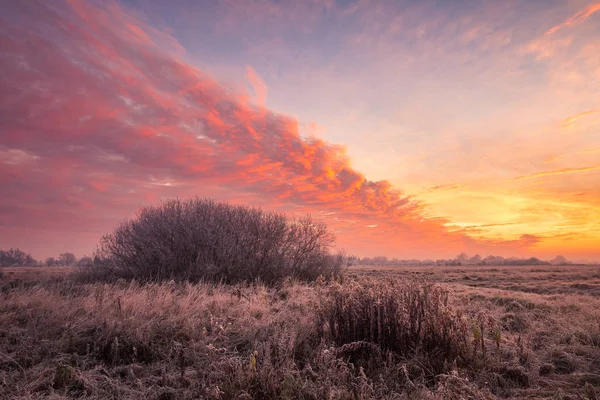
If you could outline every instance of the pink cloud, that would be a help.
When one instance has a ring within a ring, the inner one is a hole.
[[[266,104],[266,100],[268,91],[268,87],[265,83],[251,66],[246,66],[247,73],[247,77],[255,93],[256,97],[256,101],[259,106],[263,106]]]
[[[259,109],[180,58],[181,50],[175,39],[157,31],[111,2],[105,9],[81,0],[70,0],[65,3],[40,1],[16,2],[8,7],[12,18],[3,20],[1,65],[4,79],[0,80],[0,181],[4,191],[0,203],[2,243],[8,243],[14,232],[40,240],[39,232],[57,232],[67,238],[75,232],[103,234],[141,205],[166,197],[197,195],[244,202],[297,213],[327,211],[326,220],[338,234],[340,243],[352,252],[396,252],[420,250],[422,254],[451,254],[469,247],[486,245],[445,227],[446,220],[427,217],[423,206],[385,181],[371,181],[351,167],[344,148],[314,137],[307,139],[300,137],[298,121],[290,117]],[[247,73],[262,106],[268,89],[250,66]],[[51,234],[48,240],[57,241],[53,248],[68,247],[70,240],[61,241]],[[37,251],[47,251],[48,243],[39,243]]]
[[[600,11],[600,2],[589,4],[589,5],[572,16],[560,24],[557,25],[548,30],[544,35],[548,36],[553,34],[564,27],[577,25],[582,23],[591,16],[599,11]]]

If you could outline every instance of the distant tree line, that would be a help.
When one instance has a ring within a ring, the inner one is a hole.
[[[551,260],[542,260],[535,257],[525,258],[511,257],[505,258],[501,256],[490,255],[483,257],[478,254],[469,257],[466,253],[461,253],[454,258],[448,259],[427,259],[423,260],[415,259],[407,259],[389,258],[384,256],[368,257],[359,258],[361,257],[352,256],[348,257],[350,265],[370,265],[393,266],[409,266],[413,265],[432,266],[438,266],[487,265],[493,265],[497,266],[508,265],[572,265],[574,264],[562,256],[558,256]]]
[[[11,248],[8,250],[0,250],[0,267],[31,266],[41,267],[42,266],[91,266],[94,260],[90,256],[85,256],[79,259],[72,253],[68,252],[60,253],[58,257],[49,257],[44,260],[37,260],[28,253],[18,248]]]
[[[0,250],[0,266],[4,267],[19,266],[33,266],[38,265],[38,261],[33,258],[30,254],[26,253],[20,249],[15,249],[11,248],[8,250]]]

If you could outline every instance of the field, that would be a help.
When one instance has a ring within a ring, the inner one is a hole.
[[[0,398],[21,399],[46,398],[249,399],[253,398],[372,399],[381,398],[414,399],[488,399],[505,398],[596,399],[600,393],[600,266],[556,266],[382,267],[351,267],[341,282],[304,284],[292,281],[276,286],[160,283],[143,285],[127,282],[108,284],[79,283],[71,278],[69,268],[0,268]],[[421,334],[419,352],[404,352],[379,322],[400,315],[415,319],[426,334]],[[468,329],[466,348],[459,339],[463,321]],[[377,340],[355,340],[361,328]],[[443,349],[453,355],[455,361],[439,363]],[[341,332],[346,325],[354,327],[346,332],[347,342]],[[366,317],[371,326],[361,326]],[[446,344],[441,348],[432,338]]]
[[[596,265],[576,266],[556,266],[545,265],[541,266],[441,266],[432,267],[424,266],[397,267],[375,266],[357,266],[349,270],[358,274],[377,277],[388,276],[401,279],[419,277],[425,277],[436,282],[452,285],[456,290],[463,291],[472,288],[499,289],[503,291],[530,293],[544,295],[562,294],[592,296],[600,298],[600,266]]]

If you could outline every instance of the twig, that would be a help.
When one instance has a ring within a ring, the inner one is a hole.
[[[11,357],[1,352],[0,351],[0,356],[4,357],[10,361],[16,364],[21,370],[25,379],[27,378],[25,369],[14,359]]]

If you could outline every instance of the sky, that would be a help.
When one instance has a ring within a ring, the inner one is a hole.
[[[66,251],[91,255],[102,235],[110,232],[124,219],[134,217],[137,209],[170,198],[205,197],[322,219],[337,235],[337,246],[354,255],[429,259],[454,257],[458,253],[549,258],[560,254],[574,260],[600,260],[600,3],[596,0],[421,1],[329,0],[257,0],[253,1],[131,0],[107,1],[79,0],[0,0],[0,248],[19,247],[42,259]]]

